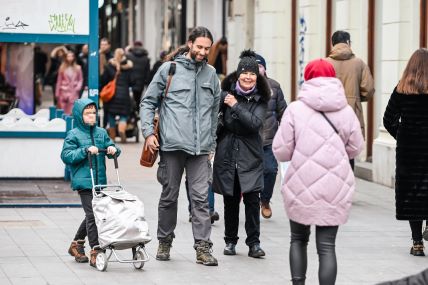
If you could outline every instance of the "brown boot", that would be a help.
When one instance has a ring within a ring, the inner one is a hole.
[[[90,252],[90,266],[95,267],[96,267],[96,259],[99,252],[100,251],[96,250],[92,249]]]
[[[271,218],[272,214],[272,212],[269,202],[261,202],[261,213],[263,217],[263,218],[267,219]]]
[[[415,256],[425,256],[424,252],[424,248],[423,241],[413,241],[413,245],[410,250],[410,254],[414,255]]]
[[[125,122],[119,122],[118,127],[118,129],[119,135],[121,139],[121,143],[126,143],[127,140],[126,135],[126,131],[127,123]]]
[[[114,141],[116,136],[116,130],[113,126],[113,128],[111,127],[107,129],[109,137]]]
[[[88,262],[88,257],[85,255],[84,246],[85,241],[83,240],[77,240],[79,241],[74,241],[72,242],[68,251],[68,252],[70,255],[75,257],[75,261],[79,263],[84,263]]]

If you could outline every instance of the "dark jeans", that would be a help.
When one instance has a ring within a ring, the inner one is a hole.
[[[236,244],[239,238],[238,236],[239,216],[241,193],[239,178],[235,171],[234,195],[230,196],[224,195],[224,210],[225,232],[225,242]],[[245,209],[245,228],[247,236],[246,243],[249,246],[260,243],[259,237],[260,235],[260,201],[259,192],[242,193]]]
[[[320,285],[326,285],[335,284],[337,272],[337,264],[335,252],[335,241],[338,229],[338,226],[316,226],[316,245],[319,258],[319,268],[318,272],[319,282]],[[309,240],[310,230],[310,226],[303,225],[290,220],[291,238],[290,252],[289,255],[291,272],[293,284],[303,284],[306,277],[307,263],[307,245]]]
[[[92,205],[92,200],[93,196],[91,190],[80,190],[78,192],[80,196],[83,209],[85,213],[85,219],[83,220],[76,233],[74,240],[84,240],[87,234],[88,235],[88,239],[91,249],[95,246],[99,245],[98,238],[98,233],[93,212]]]
[[[263,147],[264,153],[264,188],[262,192],[260,193],[261,201],[264,202],[270,202],[273,192],[275,184],[277,174],[278,170],[278,164],[276,159],[273,154],[272,149],[272,145],[267,145]]]
[[[209,184],[208,191],[208,199],[210,214],[214,213],[215,209],[215,202],[214,193],[212,190],[212,186],[213,185]],[[191,215],[191,201],[189,193],[188,182],[186,177],[185,183],[187,199],[188,199],[188,210]]]

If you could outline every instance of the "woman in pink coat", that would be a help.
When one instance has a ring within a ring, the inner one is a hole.
[[[79,93],[82,87],[83,82],[82,71],[80,66],[76,62],[75,56],[73,52],[68,51],[64,60],[59,69],[57,80],[56,89],[55,95],[57,99],[57,107],[64,110],[64,113],[69,115],[71,114],[73,105],[75,100],[79,99]]]
[[[364,143],[359,121],[351,107],[347,103],[342,83],[335,76],[334,66],[321,58],[307,64],[304,76],[305,80],[298,95],[297,101],[291,103],[284,113],[279,129],[273,141],[273,153],[280,162],[291,161],[285,176],[282,191],[285,208],[290,221],[291,234],[290,263],[293,284],[305,284],[307,264],[307,245],[309,238],[311,225],[316,225],[316,244],[319,257],[319,283],[323,285],[336,283],[337,266],[335,252],[335,242],[338,226],[345,223],[348,217],[355,185],[354,175],[349,160],[357,156],[361,151]]]

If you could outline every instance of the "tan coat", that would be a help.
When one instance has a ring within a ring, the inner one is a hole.
[[[362,129],[363,136],[365,136],[365,128],[363,112],[361,102],[364,102],[370,99],[373,95],[375,90],[374,87],[374,81],[368,66],[360,59],[354,55],[348,44],[340,43],[334,46],[327,60],[333,64],[336,72],[336,77],[340,79],[344,87],[347,100],[349,105],[352,107],[358,118]]]

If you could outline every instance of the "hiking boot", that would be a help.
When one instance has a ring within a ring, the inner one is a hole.
[[[267,219],[271,218],[272,214],[272,209],[271,211],[270,203],[268,202],[263,202],[262,200],[261,205],[261,213],[263,218]]]
[[[215,212],[210,213],[211,223],[212,224],[216,221],[220,220],[219,219],[219,215],[218,212],[214,211]]]
[[[196,263],[201,264],[208,266],[217,266],[218,262],[216,258],[215,258],[211,255],[212,249],[211,251],[212,244],[208,242],[204,241],[200,241],[195,244],[196,254]]]
[[[75,257],[75,261],[79,263],[85,263],[89,261],[88,257],[85,254],[85,250],[84,252],[85,245],[84,247],[85,240],[76,240],[78,241],[73,241],[70,246],[68,252],[70,255]]]
[[[96,259],[99,252],[101,252],[101,250],[96,249],[92,249],[90,252],[90,266],[95,267],[96,267]]]
[[[423,234],[423,239],[427,241],[428,241],[428,226],[426,226],[424,231]]]
[[[265,252],[261,249],[260,244],[255,244],[251,246],[250,245],[248,255],[249,257],[258,258],[264,256],[265,256]]]
[[[413,245],[410,250],[410,254],[414,255],[415,256],[425,256],[424,251],[424,246],[422,241],[413,241]]]
[[[172,246],[172,237],[167,237],[167,238],[159,240],[159,244],[157,252],[156,259],[160,261],[166,261],[170,259],[170,250]]]

